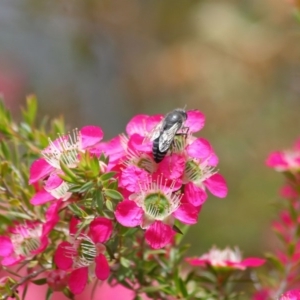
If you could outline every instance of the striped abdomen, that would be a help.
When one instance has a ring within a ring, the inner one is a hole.
[[[154,161],[157,163],[161,162],[165,156],[167,152],[168,151],[161,152],[159,149],[159,142],[160,136],[154,140],[153,143],[152,150]]]

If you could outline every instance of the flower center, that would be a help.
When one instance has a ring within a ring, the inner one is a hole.
[[[78,157],[80,146],[80,135],[78,130],[74,130],[74,131],[66,136],[61,136],[53,142],[50,138],[49,141],[49,145],[46,149],[42,151],[42,155],[49,164],[56,168],[60,169],[60,162],[62,162],[71,168],[76,166],[79,162]]]
[[[77,253],[78,257],[76,258],[74,262],[74,266],[75,268],[86,267],[92,264],[94,261],[97,254],[97,250],[95,245],[90,238],[86,237],[81,238],[83,239],[79,238],[80,242],[77,249]]]
[[[215,174],[216,172],[212,166],[207,165],[206,161],[200,163],[195,160],[190,160],[186,162],[184,174],[184,180],[187,181],[191,181],[196,183],[200,183]]]
[[[19,228],[17,233],[12,234],[11,239],[16,254],[19,255],[27,257],[30,256],[33,251],[37,250],[40,246],[40,238],[42,230],[41,226],[38,225],[34,228]]]
[[[198,164],[192,160],[190,160],[186,162],[185,169],[185,176],[191,181],[196,181],[200,179],[201,179],[203,173],[199,165],[200,164]]]
[[[137,162],[137,166],[141,168],[142,169],[143,169],[149,173],[153,173],[155,170],[155,166],[152,160],[148,157],[143,157],[143,156],[139,158]]]
[[[159,191],[160,192],[149,194],[147,195],[144,200],[144,206],[146,214],[153,218],[157,220],[163,220],[166,216],[170,214],[170,210],[171,206],[167,197]]]

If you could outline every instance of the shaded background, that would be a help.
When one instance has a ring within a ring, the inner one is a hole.
[[[204,206],[197,225],[189,231],[185,241],[192,244],[190,254],[200,255],[214,244],[221,247],[239,245],[245,255],[257,255],[275,246],[269,224],[275,213],[272,203],[279,199],[277,192],[282,180],[281,176],[266,168],[263,161],[271,150],[288,147],[299,134],[300,116],[300,25],[293,14],[294,5],[283,0],[234,0],[228,1],[150,0],[111,1],[94,0],[63,0],[57,1],[35,0],[0,0],[0,89],[4,95],[8,106],[12,108],[16,115],[27,94],[36,92],[40,103],[40,116],[56,116],[62,113],[71,128],[90,124],[99,125],[105,130],[106,140],[123,131],[127,122],[137,113],[165,113],[177,107],[197,108],[204,112],[207,118],[206,126],[200,134],[209,139],[220,158],[220,171],[228,181],[230,195],[223,200],[210,197]]]

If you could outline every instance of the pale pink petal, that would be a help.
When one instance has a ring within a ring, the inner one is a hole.
[[[194,142],[187,146],[186,150],[189,156],[191,156],[191,157],[204,160],[208,158],[213,154],[213,150],[209,142],[206,140],[202,138],[197,138]]]
[[[245,266],[246,267],[258,267],[264,264],[266,261],[267,260],[263,259],[252,257],[248,257],[250,258],[247,258],[241,261],[241,265]]]
[[[64,241],[58,245],[57,249],[55,252],[54,257],[54,261],[58,268],[63,270],[67,270],[72,267],[73,261],[71,257],[70,258],[70,253],[69,248],[73,247],[72,246],[69,242]]]
[[[110,272],[110,268],[106,258],[103,254],[99,254],[95,259],[96,266],[95,271],[95,273],[98,279],[101,280],[106,280],[109,276]]]
[[[55,173],[51,173],[47,180],[46,181],[44,187],[46,191],[50,191],[60,186],[63,182],[63,180]]]
[[[148,115],[144,115],[140,114],[142,115],[137,115],[130,120],[126,127],[126,131],[129,136],[133,135],[134,134],[138,134],[141,136],[145,136],[146,132],[146,123],[149,116]]]
[[[126,188],[129,191],[134,192],[139,191],[140,187],[139,183],[147,182],[149,175],[146,171],[137,167],[133,165],[124,169],[120,177],[120,179],[119,183],[120,187]]]
[[[227,195],[228,190],[226,182],[224,178],[219,174],[214,174],[209,178],[204,181],[204,183],[205,185],[212,194],[217,197],[222,198],[226,197]]]
[[[87,267],[83,267],[75,270],[70,274],[69,281],[68,285],[72,293],[76,295],[77,294],[81,294],[84,290],[86,286],[88,279],[88,269]]]
[[[99,217],[97,218],[96,218],[91,222],[89,231],[89,235],[95,243],[104,243],[110,239],[113,229],[113,224],[111,220],[103,217]]]
[[[124,200],[117,205],[115,213],[115,216],[118,222],[122,225],[128,227],[134,227],[140,225],[143,215],[143,210],[139,207],[138,207],[134,201],[128,200]]]
[[[145,235],[146,242],[154,249],[158,249],[162,248],[171,242],[175,233],[172,228],[168,225],[167,225],[160,221],[156,221],[146,230]]]
[[[191,182],[185,185],[184,194],[185,192],[185,199],[194,206],[198,207],[199,206],[203,204],[206,200],[207,199],[207,195],[204,189],[195,185]]]
[[[14,251],[13,244],[11,242],[10,238],[4,236],[0,236],[0,256],[4,257],[9,255]]]
[[[158,168],[157,173],[161,174],[165,177],[169,179],[174,179],[181,178],[184,172],[185,164],[185,158],[183,155],[177,154],[174,154],[166,156],[164,160],[158,164]]]
[[[44,190],[42,190],[38,192],[31,198],[30,203],[33,205],[41,205],[50,201],[54,200],[55,198],[49,193],[43,189]]]
[[[196,224],[198,219],[199,211],[198,209],[191,204],[189,203],[182,203],[178,209],[173,213],[173,216],[180,221],[185,224]]]
[[[288,163],[286,161],[282,152],[278,151],[271,153],[268,157],[266,161],[266,165],[269,167],[275,168],[279,168],[284,170],[285,169],[288,167]]]
[[[95,146],[97,144],[102,140],[103,136],[103,132],[101,128],[100,127],[92,126],[85,126],[80,130],[81,140],[81,145],[82,149],[86,149],[89,147]]]
[[[205,117],[203,113],[198,110],[189,110],[191,111],[187,111],[187,119],[185,122],[184,126],[188,127],[189,129],[189,133],[193,133],[197,132],[203,128],[205,123]]]
[[[46,160],[42,158],[35,160],[32,164],[30,168],[30,171],[29,184],[31,184],[38,181],[38,180],[43,179],[49,175],[54,169],[54,167],[48,164]]]

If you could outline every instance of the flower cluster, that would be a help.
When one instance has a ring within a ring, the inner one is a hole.
[[[209,142],[202,138],[198,138],[192,135],[203,128],[205,120],[204,115],[198,110],[187,111],[187,118],[185,125],[189,130],[188,134],[179,133],[175,136],[170,149],[160,163],[156,163],[153,157],[153,143],[151,139],[151,134],[162,123],[163,115],[150,116],[146,115],[136,115],[126,126],[126,135],[122,135],[107,143],[99,144],[98,153],[103,152],[114,160],[110,160],[110,168],[118,171],[119,185],[122,189],[124,200],[117,205],[115,215],[118,222],[124,226],[129,227],[139,226],[145,230],[145,237],[148,244],[153,248],[158,249],[163,247],[171,241],[175,233],[173,226],[176,219],[185,224],[195,224],[202,205],[207,200],[207,190],[217,197],[224,198],[227,193],[227,187],[224,179],[216,170],[218,159]]]
[[[144,240],[153,249],[161,249],[175,241],[173,238],[183,225],[192,225],[197,223],[199,213],[207,197],[207,191],[222,199],[227,193],[226,181],[217,171],[218,158],[208,140],[193,135],[204,127],[205,117],[198,109],[185,112],[184,125],[170,136],[169,147],[164,153],[160,162],[156,162],[154,150],[153,133],[162,134],[163,115],[152,116],[142,115],[135,116],[126,126],[126,133],[118,136],[107,142],[102,142],[103,132],[101,128],[94,126],[87,126],[68,134],[60,134],[57,139],[49,140],[48,146],[41,150],[41,156],[32,162],[29,172],[29,182],[34,192],[27,201],[33,206],[31,210],[40,217],[36,220],[29,220],[22,223],[14,223],[0,239],[0,254],[3,258],[2,265],[9,266],[34,258],[40,261],[44,252],[53,249],[54,263],[52,268],[47,267],[49,276],[47,281],[53,290],[64,290],[67,286],[73,294],[80,294],[90,279],[106,280],[111,274],[111,270],[118,270],[121,265],[128,267],[131,262],[124,257],[125,249],[122,245],[124,238],[132,229],[136,230],[138,240]],[[50,242],[51,237],[56,239]]]

